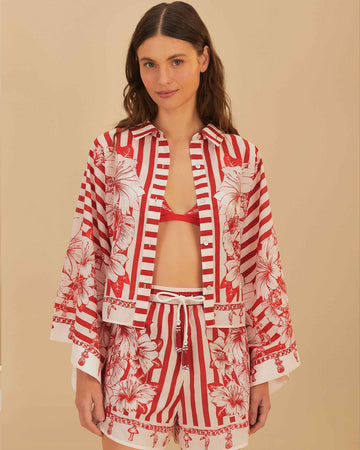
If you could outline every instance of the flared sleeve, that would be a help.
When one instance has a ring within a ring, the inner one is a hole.
[[[95,140],[90,148],[73,219],[70,241],[67,248],[54,307],[50,336],[50,340],[72,343],[71,360],[73,367],[72,383],[75,390],[77,368],[88,373],[101,382],[101,372],[105,359],[110,324],[102,321],[102,307],[107,269],[109,262],[111,247],[108,230],[105,199],[106,189],[106,181],[104,155],[104,150]]]
[[[245,320],[248,342],[250,361],[250,387],[269,381],[269,393],[276,391],[284,385],[289,379],[289,373],[300,365],[300,361],[290,314],[288,298],[277,238],[274,227],[263,161],[258,148],[255,146],[255,158],[254,165],[250,171],[252,175],[248,197],[247,212],[244,219],[241,240],[241,275],[243,286],[243,294],[245,309]]]

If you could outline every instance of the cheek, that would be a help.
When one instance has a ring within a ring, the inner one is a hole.
[[[177,79],[184,85],[186,85],[190,87],[195,86],[197,86],[199,81],[199,74],[194,70],[189,70],[191,69],[184,71],[178,76],[181,76]]]
[[[143,72],[140,72],[140,74],[142,81],[146,88],[150,88],[153,81],[153,76],[152,78],[151,74]]]

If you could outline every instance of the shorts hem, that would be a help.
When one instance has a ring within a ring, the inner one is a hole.
[[[229,450],[239,450],[239,449],[247,447],[249,444],[249,442],[246,442],[246,443],[239,446],[235,446],[230,449],[226,449]]]
[[[144,450],[149,450],[158,449],[165,448],[163,447],[143,446],[138,444],[134,444],[128,441],[122,440],[116,437],[115,437],[111,434],[109,434],[105,431],[102,428],[101,424],[97,424],[102,433],[107,437],[113,441],[119,444],[121,444],[135,449]]]

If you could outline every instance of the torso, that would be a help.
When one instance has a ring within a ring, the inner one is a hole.
[[[201,267],[200,234],[199,226],[194,224],[178,220],[172,220],[165,222],[160,222],[159,227],[154,270],[153,279],[153,284],[171,287],[202,287]],[[190,210],[196,203],[196,194],[190,158],[189,143],[169,144],[170,150],[170,163],[169,174],[165,193],[165,197],[169,205],[175,213],[183,214]]]

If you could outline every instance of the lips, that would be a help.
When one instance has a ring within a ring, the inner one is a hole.
[[[162,91],[156,92],[159,94],[167,94],[171,93],[176,92],[176,90],[173,90],[169,91]]]

